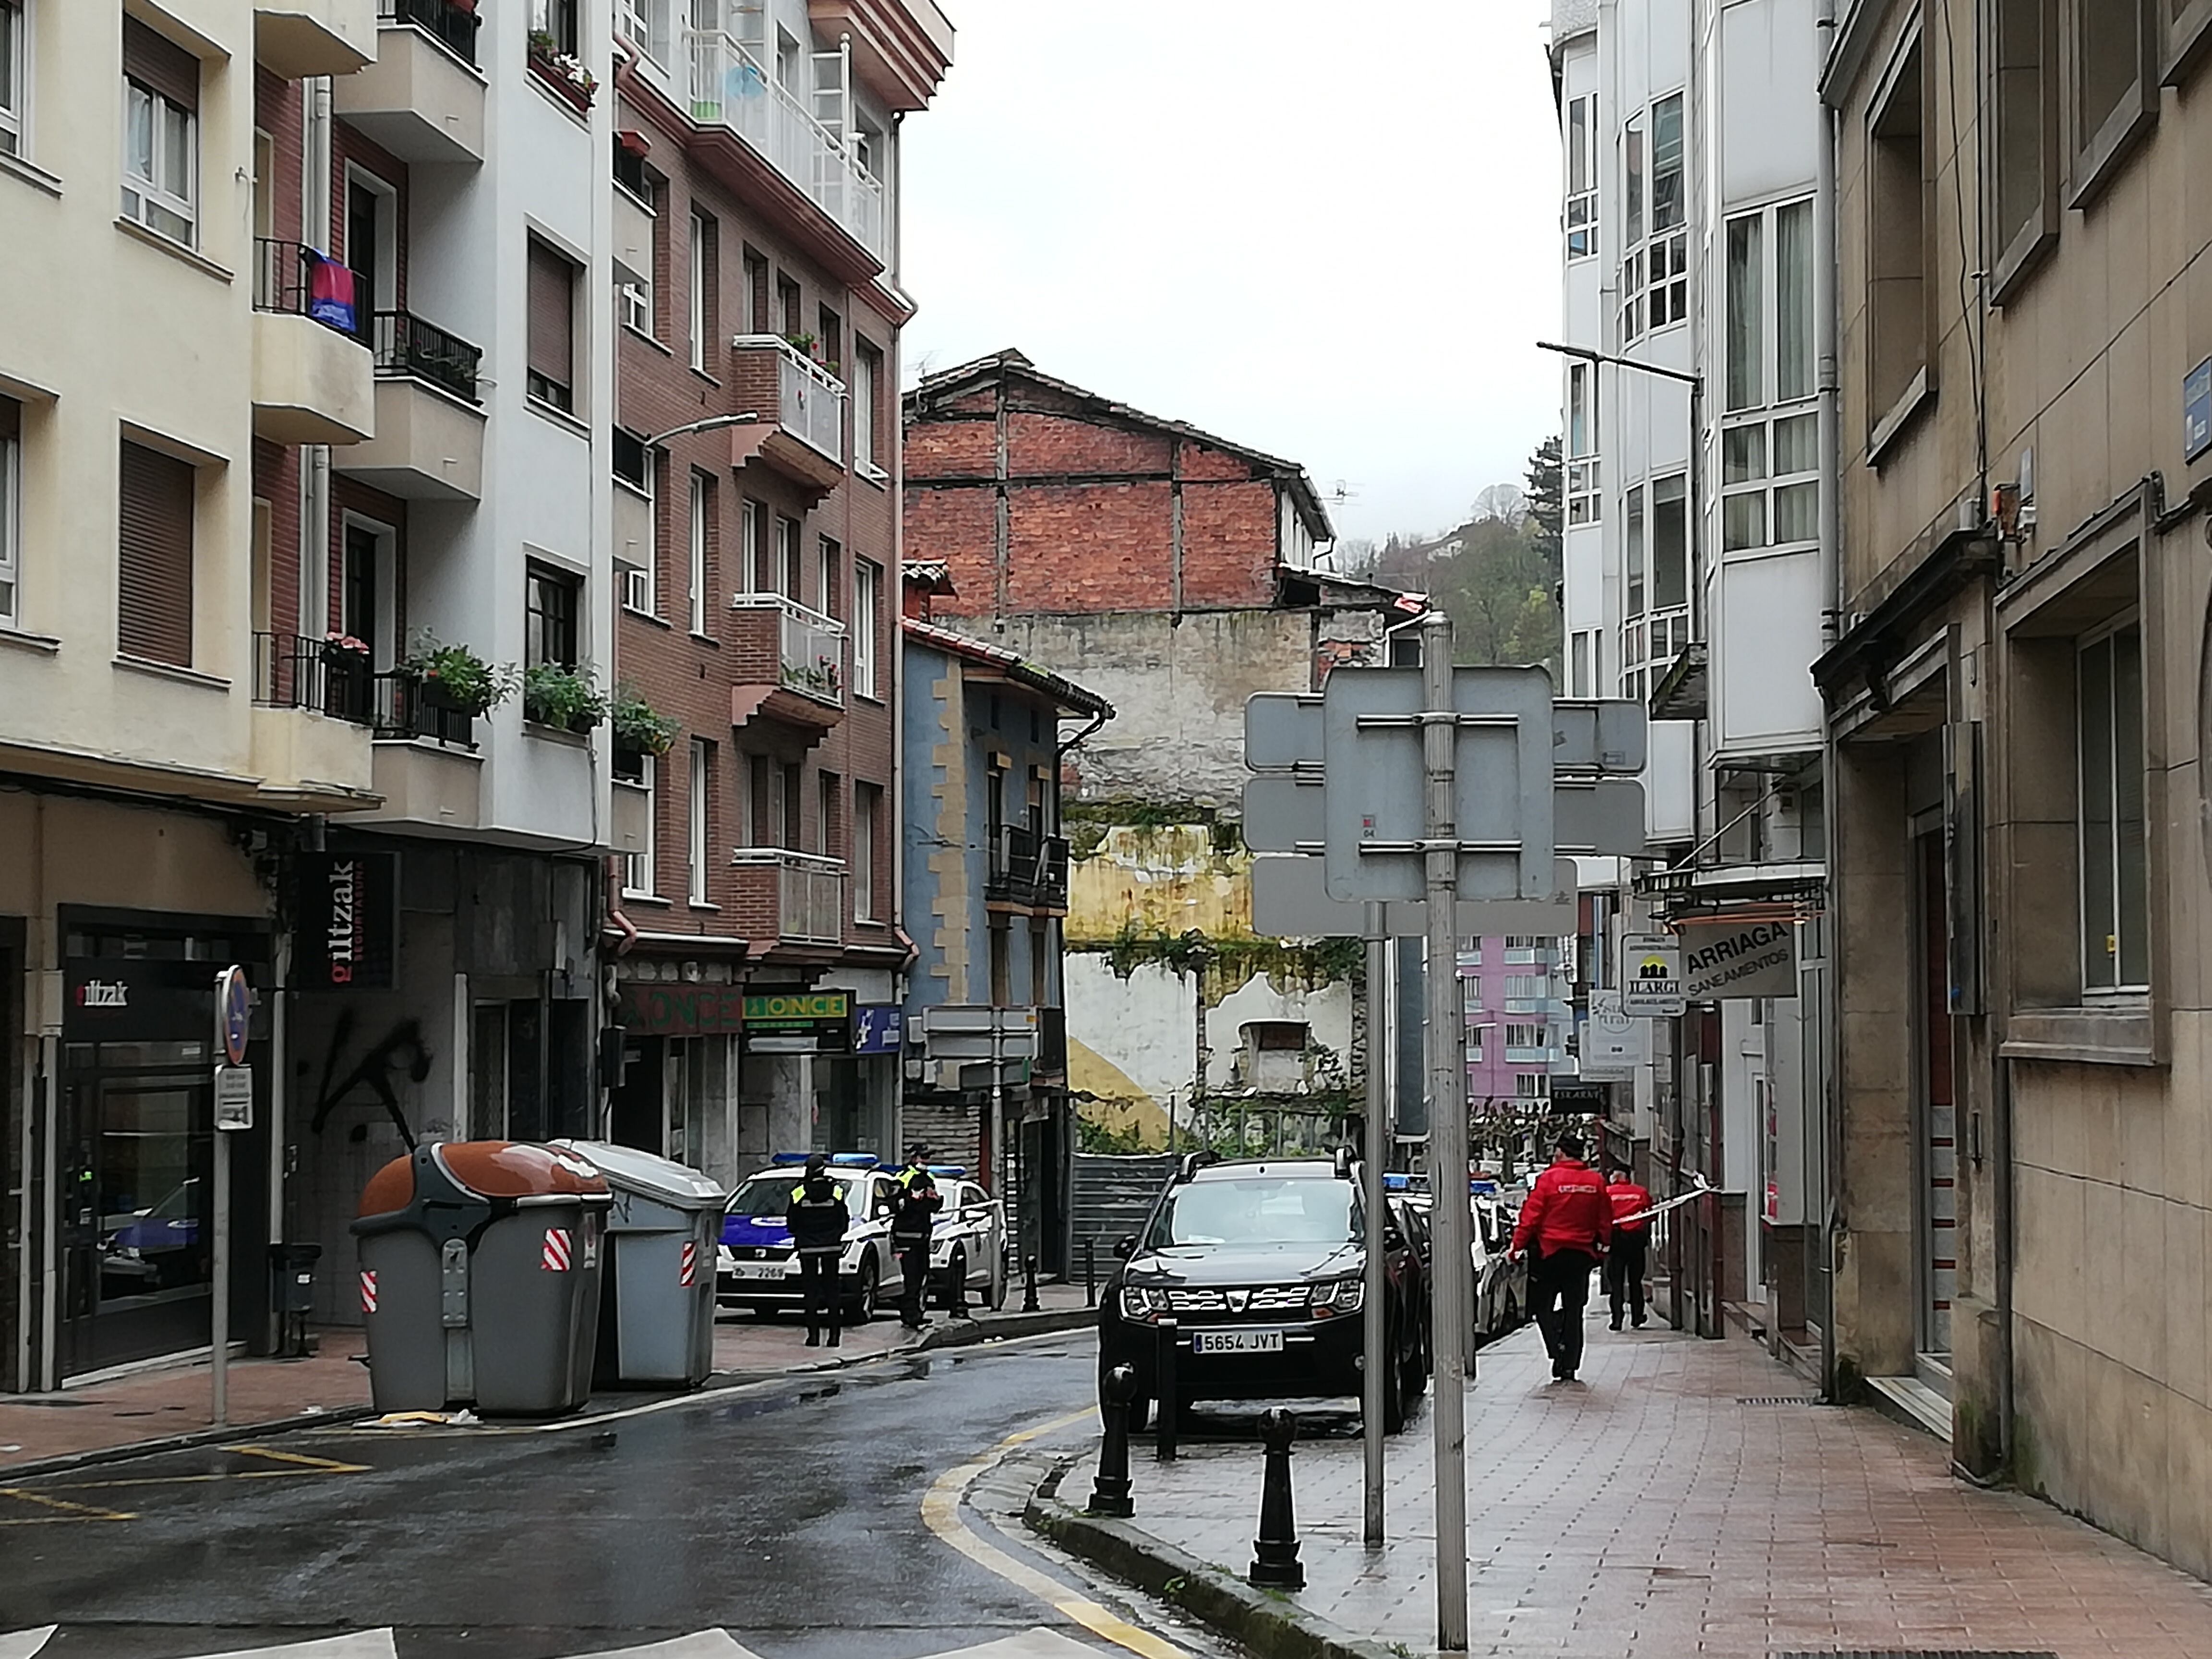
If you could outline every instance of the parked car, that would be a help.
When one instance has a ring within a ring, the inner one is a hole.
[[[1179,1405],[1205,1400],[1355,1396],[1361,1393],[1365,1257],[1372,1236],[1352,1159],[1343,1152],[1334,1158],[1216,1160],[1209,1154],[1190,1154],[1155,1204],[1144,1231],[1116,1245],[1123,1263],[1109,1278],[1100,1307],[1099,1377],[1118,1364],[1130,1364],[1138,1380],[1130,1421],[1141,1428],[1159,1392],[1159,1321],[1172,1316],[1176,1322],[1174,1384]],[[1386,1205],[1379,1241],[1386,1254],[1384,1431],[1399,1433],[1427,1377],[1422,1327],[1425,1282],[1408,1231]]]
[[[931,1261],[931,1284],[939,1301],[949,1306],[953,1285],[958,1284],[993,1310],[1003,1307],[1007,1291],[1005,1208],[959,1167],[931,1166],[945,1202],[933,1230]]]
[[[785,1218],[792,1191],[799,1182],[807,1152],[776,1153],[769,1167],[746,1177],[727,1200],[718,1258],[718,1301],[720,1305],[768,1315],[804,1308],[799,1265]],[[901,1282],[890,1243],[889,1217],[897,1174],[871,1154],[846,1153],[832,1157],[830,1171],[852,1219],[839,1267],[845,1323],[864,1324],[874,1315],[884,1285]]]

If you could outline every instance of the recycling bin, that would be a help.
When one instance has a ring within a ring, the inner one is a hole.
[[[521,1142],[432,1142],[385,1166],[366,1186],[352,1230],[359,1240],[361,1296],[374,1406],[380,1411],[431,1410],[470,1404],[485,1414],[554,1415],[574,1409],[588,1398],[596,1353],[603,1231],[611,1194],[595,1167],[573,1152]]]
[[[610,1268],[602,1279],[596,1383],[605,1386],[649,1384],[696,1386],[713,1371],[716,1253],[727,1189],[694,1168],[638,1149],[603,1142],[562,1140],[552,1144],[586,1160],[603,1174],[612,1193],[606,1231]]]

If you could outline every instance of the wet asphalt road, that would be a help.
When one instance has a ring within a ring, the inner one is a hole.
[[[987,1454],[1009,1435],[1082,1408],[1091,1398],[1096,1340],[1088,1334],[896,1360],[607,1423],[546,1433],[362,1431],[281,1436],[259,1452],[211,1449],[109,1465],[21,1484],[35,1498],[1,1494],[0,1631],[59,1623],[41,1659],[173,1659],[388,1625],[398,1628],[400,1659],[561,1659],[720,1626],[767,1659],[920,1659],[1044,1626],[1112,1651],[1030,1593],[996,1577],[931,1534],[921,1516],[922,1498],[942,1473]],[[1073,1569],[1041,1557],[1006,1511],[1053,1454],[1092,1432],[1084,1422],[1042,1440],[980,1485],[963,1519],[988,1541],[1074,1585]],[[1205,1646],[1181,1631],[1170,1638],[1197,1653]]]

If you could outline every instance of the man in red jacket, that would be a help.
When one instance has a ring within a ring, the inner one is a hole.
[[[1591,1273],[1605,1255],[1611,1239],[1613,1212],[1603,1179],[1583,1161],[1583,1142],[1571,1132],[1558,1138],[1555,1160],[1537,1179],[1520,1213],[1513,1239],[1516,1255],[1534,1249],[1529,1274],[1529,1292],[1534,1315],[1552,1358],[1554,1381],[1574,1382],[1583,1346],[1583,1324]]]
[[[1610,1329],[1621,1330],[1625,1303],[1632,1306],[1632,1326],[1641,1329],[1647,1324],[1644,1282],[1650,1217],[1644,1214],[1654,1202],[1649,1189],[1634,1181],[1627,1169],[1617,1166],[1611,1173],[1607,1188],[1613,1218],[1612,1247],[1606,1261],[1606,1276],[1610,1298]]]

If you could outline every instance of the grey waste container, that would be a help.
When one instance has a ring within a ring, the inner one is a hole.
[[[365,1188],[353,1230],[360,1242],[362,1301],[374,1406],[382,1412],[472,1405],[487,1414],[552,1415],[576,1408],[588,1398],[595,1356],[604,1224],[611,1195],[594,1167],[572,1152],[520,1143],[486,1141],[428,1144],[380,1170]]]
[[[713,1371],[716,1254],[727,1189],[694,1168],[634,1148],[604,1142],[562,1140],[553,1145],[570,1151],[599,1170],[611,1190],[607,1244],[611,1263],[601,1291],[597,1383],[697,1385]]]

